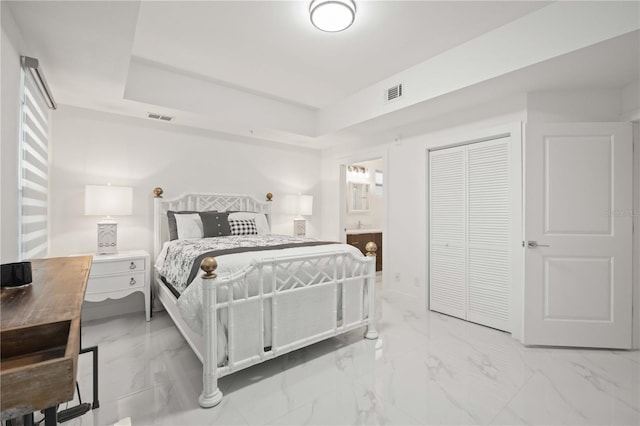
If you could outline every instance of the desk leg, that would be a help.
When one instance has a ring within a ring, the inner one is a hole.
[[[53,406],[46,409],[44,411],[45,419],[44,417],[45,422],[45,426],[56,426],[57,424],[57,406]]]
[[[26,426],[34,426],[34,414],[32,413],[28,414],[23,416],[23,425]]]
[[[93,347],[84,348],[80,350],[80,355],[88,352],[92,352],[93,364],[93,402],[91,408],[94,409],[99,408],[98,389],[98,346],[91,346]]]
[[[94,346],[82,349],[82,331],[80,331],[80,335],[79,348],[80,346],[79,354],[83,354],[88,352],[92,352],[93,364],[93,402],[91,408],[94,409],[99,408],[98,389],[98,346]],[[149,319],[146,320],[149,321]]]

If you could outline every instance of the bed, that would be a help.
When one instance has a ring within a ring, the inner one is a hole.
[[[325,339],[366,326],[365,339],[376,339],[378,335],[375,325],[375,242],[366,243],[367,257],[353,247],[345,244],[320,242],[270,234],[272,195],[267,193],[266,201],[259,201],[251,196],[219,194],[184,194],[174,199],[164,199],[162,188],[154,188],[154,274],[157,297],[203,365],[203,390],[199,398],[200,406],[206,408],[218,405],[223,396],[217,385],[218,378]],[[233,235],[218,230],[226,223],[233,227]]]

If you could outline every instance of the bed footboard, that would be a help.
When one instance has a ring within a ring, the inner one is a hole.
[[[376,339],[378,335],[375,324],[375,259],[377,248],[376,243],[370,242],[366,245],[367,256],[363,258],[348,252],[330,253],[320,255],[270,258],[241,272],[218,278],[216,274],[217,260],[209,256],[202,261],[203,323],[203,391],[199,398],[200,405],[205,408],[213,407],[221,402],[223,395],[217,384],[218,378],[228,374],[286,353],[363,326],[367,326],[366,339]],[[222,311],[227,319],[227,360],[220,366],[218,358],[218,318]],[[246,281],[250,275],[258,281],[258,294],[248,293]],[[237,345],[241,339],[253,342],[253,351],[247,349],[247,345]],[[234,285],[244,289],[244,294],[234,295]]]

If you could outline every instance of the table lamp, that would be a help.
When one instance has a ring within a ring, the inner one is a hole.
[[[97,254],[113,254],[117,253],[117,222],[110,216],[131,215],[132,211],[133,187],[105,185],[86,185],[85,190],[85,215],[95,215],[104,216],[104,219],[98,222],[97,237],[98,246],[97,249]]]
[[[293,235],[303,237],[306,235],[306,219],[302,216],[312,216],[313,199],[313,195],[306,195],[298,194],[296,195],[289,195],[285,197],[284,204],[284,210],[286,214],[297,215],[294,219],[294,230]]]

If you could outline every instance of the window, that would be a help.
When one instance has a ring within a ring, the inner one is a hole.
[[[18,201],[19,215],[19,253],[21,259],[26,259],[47,256],[48,252],[48,179],[49,153],[48,108],[39,88],[31,73],[22,70],[21,116],[21,122],[19,148],[19,197]]]

